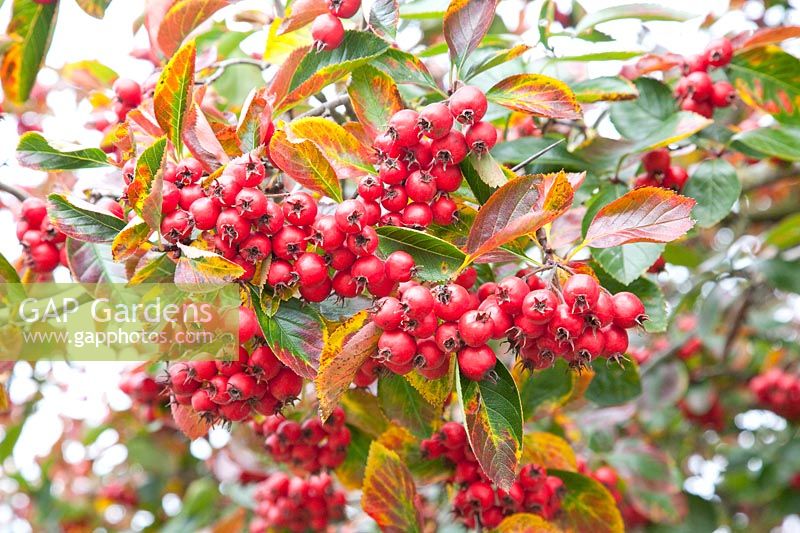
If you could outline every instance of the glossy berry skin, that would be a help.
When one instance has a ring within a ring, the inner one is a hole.
[[[300,255],[294,263],[294,271],[301,286],[313,287],[328,279],[328,268],[323,258],[318,254],[311,252],[307,252]]]
[[[398,299],[393,297],[384,297],[376,302],[371,309],[372,319],[377,326],[386,331],[393,331],[399,328],[405,316],[404,308]]]
[[[182,210],[176,210],[164,217],[161,224],[161,232],[163,237],[168,241],[173,243],[188,238],[192,230],[192,218],[190,214]]]
[[[428,204],[420,202],[413,202],[405,207],[402,214],[402,221],[403,225],[409,227],[417,229],[423,229],[429,226],[433,220],[433,213],[431,208]]]
[[[415,358],[415,365],[419,368],[425,368],[431,370],[436,369],[443,365],[448,359],[448,357],[445,352],[441,350],[433,340],[428,339],[417,343],[417,355]]]
[[[509,276],[500,281],[497,285],[495,292],[498,305],[501,309],[512,316],[518,314],[521,310],[524,299],[530,291],[526,283],[521,279],[515,276]]]
[[[332,14],[340,18],[350,18],[356,14],[361,5],[361,0],[327,0],[326,3],[331,14]]]
[[[639,298],[635,294],[628,292],[621,292],[613,295],[614,317],[614,324],[620,327],[627,329],[643,324],[647,317],[644,306]]]
[[[340,271],[335,274],[331,281],[331,287],[338,297],[343,298],[354,298],[360,293],[358,285],[352,275],[348,272]]]
[[[202,177],[203,171],[202,164],[197,160],[191,157],[181,160],[176,166],[176,185],[181,186],[186,186],[197,182]]]
[[[710,101],[698,101],[691,98],[686,98],[681,104],[681,110],[690,111],[710,119],[713,115],[713,107]]]
[[[464,343],[468,346],[477,347],[484,345],[492,336],[494,324],[489,314],[485,312],[476,310],[472,310],[463,314],[459,320],[458,325],[459,334]]]
[[[459,367],[461,374],[468,379],[475,381],[481,381],[488,376],[489,372],[492,371],[497,361],[496,357],[492,349],[486,345],[479,347],[466,347],[460,350],[457,355]]]
[[[451,283],[452,284],[442,285],[434,289],[434,312],[438,318],[447,322],[457,322],[463,314],[470,310],[471,306],[471,299],[467,290],[459,284]]]
[[[278,374],[283,366],[268,346],[261,346],[252,351],[249,358],[248,363],[251,368],[259,380],[268,381]]]
[[[429,289],[420,285],[415,285],[404,292],[401,298],[401,302],[404,306],[409,317],[416,319],[421,319],[433,312],[435,303],[434,298]]]
[[[20,214],[21,218],[27,221],[30,226],[40,226],[47,215],[47,205],[45,201],[39,198],[33,197],[28,197],[22,203],[20,209]]]
[[[465,159],[469,151],[469,148],[463,134],[457,130],[452,130],[445,136],[435,140],[431,143],[431,149],[435,160],[445,166],[457,165]]]
[[[172,182],[164,181],[162,185],[162,213],[167,214],[173,211],[178,207],[181,197],[181,192]]]
[[[377,232],[370,226],[365,226],[359,233],[352,233],[347,236],[346,243],[348,249],[359,257],[371,255],[377,250],[379,239]]]
[[[587,329],[573,341],[573,349],[576,356],[578,364],[587,364],[604,353],[605,345],[605,336],[602,331]]]
[[[645,154],[642,158],[642,164],[646,172],[653,174],[663,174],[667,172],[670,164],[670,157],[669,150],[665,148],[661,148],[659,149],[653,150]]]
[[[435,333],[437,325],[437,318],[431,313],[419,318],[406,317],[401,327],[413,336],[419,339],[425,339],[431,337]]]
[[[406,252],[399,250],[388,255],[385,261],[384,267],[386,276],[393,282],[405,282],[410,280],[415,270],[415,262],[412,256]]]
[[[440,102],[436,102],[426,106],[420,111],[418,119],[418,126],[421,133],[431,139],[438,139],[447,135],[452,128],[453,124],[453,117],[448,106]]]
[[[309,194],[302,192],[297,192],[289,195],[283,200],[282,205],[285,220],[294,225],[299,226],[308,226],[314,223],[318,211],[316,202]]]
[[[420,135],[420,127],[417,123],[419,115],[415,111],[408,109],[404,109],[397,112],[390,118],[387,131],[389,135],[394,141],[396,145],[403,147],[411,146],[417,143]]]
[[[268,237],[267,237],[262,234],[253,234],[240,244],[239,249],[240,254],[248,263],[255,264],[265,259],[271,253],[271,243]]]
[[[328,51],[340,47],[345,35],[344,28],[339,18],[332,14],[328,13],[317,16],[311,24],[311,35],[314,41],[315,47],[318,51]]]
[[[396,331],[384,331],[378,339],[378,357],[382,360],[390,362],[395,365],[402,366],[411,363],[416,353],[417,347],[415,339],[409,334],[403,331],[398,330]]]
[[[282,259],[294,259],[307,249],[307,236],[305,232],[298,227],[286,225],[272,237],[273,254]]]
[[[360,181],[357,189],[359,196],[365,200],[372,201],[379,200],[383,193],[383,183],[379,177],[371,175],[368,175],[363,177]]]
[[[707,47],[705,53],[706,60],[710,66],[717,67],[722,67],[730,63],[733,53],[733,48],[730,40],[724,38],[723,38],[712,41]]]
[[[594,307],[597,302],[600,290],[599,283],[592,277],[585,274],[575,274],[568,279],[564,284],[563,289],[563,294],[564,300],[568,307],[574,312],[582,312],[590,310]]]
[[[462,347],[462,341],[460,337],[459,330],[457,322],[445,322],[440,324],[435,333],[434,340],[438,348],[444,352],[447,353],[455,352]]]
[[[303,379],[290,369],[285,367],[269,382],[269,391],[278,401],[283,402],[293,401],[294,399],[298,398],[302,390],[303,383]]]
[[[34,272],[42,274],[51,272],[59,265],[60,259],[59,249],[52,243],[43,241],[31,247],[28,252],[26,261]]]
[[[578,337],[582,332],[584,328],[584,321],[581,316],[572,314],[571,308],[566,304],[559,304],[553,317],[548,324],[548,331],[558,340],[563,342]]]
[[[221,212],[221,208],[219,204],[214,198],[204,197],[196,200],[190,205],[189,210],[196,228],[200,230],[209,230],[215,227],[217,219]]]
[[[400,185],[393,185],[385,189],[383,197],[381,201],[381,206],[388,211],[398,213],[404,209],[408,203],[408,196],[405,190],[405,188]]]
[[[261,332],[261,328],[258,322],[258,320],[254,311],[248,307],[241,306],[238,311],[239,331],[239,343],[244,344]]]
[[[481,90],[473,86],[461,86],[449,99],[449,108],[454,118],[459,122],[463,124],[473,124],[481,121],[486,112],[488,105],[487,99]]]
[[[559,302],[556,294],[551,289],[538,289],[531,292],[524,297],[521,309],[523,315],[536,324],[545,324],[551,320],[554,315]]]
[[[268,272],[267,283],[275,289],[284,289],[293,286],[297,281],[297,277],[290,262],[282,259],[273,259]]]
[[[367,284],[377,284],[383,281],[385,277],[384,266],[382,261],[374,255],[371,255],[357,258],[351,267],[350,272],[358,284],[362,287]]]
[[[134,80],[123,78],[118,78],[113,85],[113,89],[117,97],[125,106],[133,108],[139,105],[142,99],[142,90],[140,85]],[[51,2],[38,2],[41,3],[53,3]]]
[[[387,158],[382,161],[378,170],[380,179],[384,184],[391,185],[399,185],[409,176],[409,170],[406,162],[398,157],[399,158]]]
[[[339,229],[346,233],[355,233],[361,230],[363,226],[363,218],[366,213],[364,205],[360,202],[354,199],[350,199],[343,202],[337,206],[334,217]]]
[[[681,191],[688,179],[688,174],[685,169],[676,165],[672,165],[668,170],[662,182],[662,186],[677,191]]]
[[[490,122],[476,122],[467,129],[465,135],[466,142],[470,150],[479,156],[487,153],[493,148],[497,141],[497,130]]]
[[[312,227],[312,232],[311,241],[324,250],[329,252],[335,250],[344,244],[347,235],[340,229],[333,215],[324,215],[316,220]]]
[[[216,222],[216,230],[223,240],[229,244],[239,244],[249,237],[251,232],[250,223],[238,213],[236,209],[230,208],[221,212]]]
[[[437,191],[437,187],[435,178],[429,172],[415,171],[410,174],[405,183],[405,188],[409,198],[415,202],[430,202],[434,197]]]
[[[735,99],[736,95],[735,90],[729,82],[725,81],[719,81],[713,84],[712,91],[711,102],[714,107],[728,107]]]
[[[258,187],[266,176],[266,169],[264,164],[250,153],[233,160],[227,167],[237,184],[241,187]]]
[[[692,99],[698,102],[704,102],[710,99],[712,92],[712,81],[709,75],[704,72],[693,72],[686,76],[686,80],[688,92]]]
[[[256,220],[266,214],[267,199],[263,192],[254,188],[244,188],[236,195],[235,207],[239,214],[246,219],[251,220]]]
[[[602,331],[605,338],[604,355],[606,357],[618,357],[624,355],[628,348],[629,340],[628,335],[626,330],[614,324],[612,324],[603,328]]]
[[[318,303],[324,301],[330,295],[332,288],[332,284],[331,279],[326,276],[322,281],[322,282],[316,285],[306,285],[300,284],[299,289],[300,294],[303,299],[309,302]]]

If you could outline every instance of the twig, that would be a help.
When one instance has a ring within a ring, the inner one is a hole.
[[[296,118],[302,118],[322,115],[327,111],[329,112],[339,106],[344,105],[349,101],[349,96],[345,94],[346,95],[341,95],[297,116]]]
[[[13,186],[0,182],[0,190],[8,193],[12,195],[18,199],[18,200],[23,201],[31,196],[24,191]]]
[[[195,82],[196,85],[207,85],[212,83],[221,77],[227,68],[236,65],[250,65],[258,68],[263,71],[269,67],[270,63],[252,58],[248,58],[232,58],[212,64],[209,68],[217,68],[214,72],[206,78]]]
[[[540,157],[552,149],[556,146],[564,142],[566,138],[562,138],[539,151],[520,163],[512,167],[512,171],[516,173],[523,168],[536,159]]]

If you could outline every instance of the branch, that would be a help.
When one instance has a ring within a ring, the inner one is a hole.
[[[270,63],[252,58],[248,58],[232,58],[212,64],[209,68],[215,68],[216,70],[206,78],[195,82],[196,85],[207,85],[212,83],[221,77],[229,67],[236,65],[250,65],[258,68],[263,71],[269,67]]]
[[[297,116],[296,118],[302,118],[322,115],[326,112],[330,112],[336,108],[349,102],[349,97],[346,93],[345,95],[341,95],[318,106],[308,111]]]
[[[10,185],[0,182],[0,191],[2,191],[10,194],[17,198],[18,200],[23,201],[31,196],[26,192],[20,189]]]
[[[512,166],[512,171],[516,173],[523,168],[536,159],[540,157],[552,149],[566,140],[565,138],[561,138],[548,146],[539,151],[513,167]]]

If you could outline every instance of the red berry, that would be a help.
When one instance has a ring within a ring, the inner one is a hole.
[[[367,201],[362,198],[358,200],[364,205],[365,213],[362,219],[363,226],[373,226],[379,223],[381,215],[381,206],[377,202],[371,201]]]
[[[463,176],[459,167],[451,165],[449,166],[444,166],[440,164],[436,164],[431,168],[430,173],[435,177],[437,189],[444,192],[453,192],[459,189],[462,182]]]
[[[420,318],[410,317],[405,318],[402,325],[402,329],[418,339],[424,339],[430,337],[435,333],[438,323],[436,317],[431,313],[430,313]]]
[[[233,375],[228,379],[227,388],[227,392],[234,401],[239,400],[246,400],[252,398],[256,384],[255,379],[251,376],[243,372],[240,372]]]
[[[238,312],[238,331],[239,337],[238,342],[241,344],[245,344],[257,334],[261,332],[261,328],[256,315],[254,311],[248,307],[240,306]]]
[[[722,67],[730,63],[733,53],[733,48],[730,40],[724,38],[723,38],[712,41],[707,47],[705,53],[705,57],[709,65],[716,67]]]
[[[605,336],[602,331],[594,329],[587,329],[573,341],[573,348],[579,364],[586,365],[604,353],[605,345]]]
[[[471,309],[471,299],[467,290],[459,284],[452,284],[438,286],[434,290],[434,303],[433,310],[437,317],[444,321],[453,322],[458,321],[462,315]]]
[[[285,367],[273,378],[269,382],[269,390],[272,396],[280,402],[288,402],[298,398],[302,390],[303,382],[302,378],[289,368]]]
[[[377,250],[379,239],[377,232],[370,226],[366,226],[359,231],[360,232],[348,234],[346,243],[347,248],[357,256],[366,256],[371,255]]]
[[[664,177],[662,182],[662,186],[677,191],[681,191],[688,179],[688,174],[684,168],[674,165],[669,167],[668,171]]]
[[[690,111],[710,119],[713,115],[713,107],[710,101],[705,101],[701,102],[687,97],[681,104],[681,110]]]
[[[384,265],[382,261],[373,255],[356,258],[351,268],[350,273],[362,289],[367,284],[378,284],[385,278]]]
[[[346,233],[355,233],[360,231],[364,224],[362,220],[366,213],[364,205],[360,202],[353,199],[349,199],[338,205],[335,212],[335,220],[341,230]]]
[[[466,431],[462,425],[456,422],[451,421],[444,423],[438,433],[438,437],[439,439],[445,447],[451,450],[461,449],[468,444]]]
[[[391,212],[399,212],[403,210],[408,203],[408,197],[404,187],[400,185],[393,185],[385,189],[381,204],[384,209]]]
[[[530,290],[525,282],[515,276],[509,276],[500,281],[497,285],[495,292],[498,306],[507,313],[513,316],[520,312],[525,297],[529,294]]]
[[[385,261],[384,267],[386,276],[393,282],[405,282],[410,280],[415,271],[415,262],[412,256],[406,252],[399,250],[388,255]]]
[[[39,198],[33,197],[28,197],[22,203],[20,209],[20,216],[32,227],[39,227],[44,221],[47,214],[47,205],[45,201]]]
[[[231,161],[226,168],[226,172],[229,172],[240,187],[258,187],[262,182],[266,176],[266,169],[264,164],[257,158],[251,154],[247,154]]]
[[[599,328],[604,327],[612,323],[614,314],[613,307],[613,300],[607,292],[601,290],[599,294],[597,302],[592,308],[590,313],[584,315],[587,324],[593,328]]]
[[[530,292],[524,299],[521,310],[524,316],[525,316],[537,324],[545,324],[550,321],[553,316],[558,305],[558,297],[552,290],[546,289],[539,289]]]
[[[282,259],[294,259],[307,249],[307,236],[305,232],[299,228],[294,226],[285,226],[272,237],[273,254]]]
[[[142,97],[142,90],[140,85],[134,80],[123,78],[118,78],[113,85],[113,89],[118,99],[126,106],[131,108],[136,107],[141,103]],[[51,2],[39,2],[42,3],[53,3]]]
[[[609,357],[618,357],[624,355],[628,348],[629,341],[627,331],[624,329],[614,324],[605,327],[601,330],[605,338],[604,356]]]
[[[419,202],[414,202],[406,206],[402,214],[402,221],[403,225],[416,229],[423,229],[429,226],[433,220],[433,213],[431,208],[428,204]]]
[[[339,298],[354,298],[360,293],[359,288],[357,283],[353,277],[349,272],[342,271],[335,273],[331,283],[332,289]]]
[[[399,158],[387,158],[382,161],[378,170],[379,174],[379,178],[384,184],[391,185],[397,185],[402,183],[409,175],[409,170],[406,162]]]
[[[374,140],[373,145],[378,154],[379,159],[390,158],[397,158],[401,156],[402,152],[402,147],[396,144],[391,136],[387,133],[382,133]]]
[[[271,251],[271,244],[269,238],[261,234],[253,234],[239,245],[239,252],[245,261],[252,264],[262,261],[268,257]]]
[[[278,374],[283,365],[277,358],[272,350],[266,346],[260,346],[253,351],[249,358],[248,363],[255,375],[258,379],[268,381]]]
[[[383,182],[379,177],[372,175],[367,175],[361,179],[357,188],[359,196],[365,200],[370,201],[379,200],[383,193]]]
[[[570,306],[566,304],[559,304],[556,308],[556,312],[548,324],[548,331],[560,342],[568,341],[577,337],[582,333],[584,326],[584,319],[579,315],[572,314]]]
[[[728,107],[735,99],[736,95],[734,87],[728,81],[718,81],[712,86],[711,104],[715,107]]]
[[[483,311],[471,310],[462,315],[458,323],[460,337],[466,345],[473,347],[478,347],[484,345],[492,336],[494,324],[489,314]]]
[[[477,122],[468,127],[465,133],[465,140],[471,151],[479,155],[487,153],[493,148],[497,141],[497,130],[490,122]]]
[[[664,148],[660,148],[646,153],[642,158],[642,163],[645,171],[651,174],[658,174],[662,175],[667,172],[670,164],[670,154],[668,149]]]
[[[178,163],[175,170],[176,174],[175,184],[179,187],[187,186],[197,182],[201,177],[203,173],[203,166],[199,161],[193,158],[186,158]]]
[[[376,302],[371,309],[372,318],[376,325],[382,329],[388,331],[398,330],[404,317],[404,309],[400,301],[393,297],[384,297]]]
[[[258,230],[268,235],[273,235],[279,231],[284,225],[284,216],[282,208],[268,198],[264,215],[255,222],[257,222]]]
[[[51,272],[60,264],[60,256],[58,248],[52,243],[43,241],[30,248],[26,258],[27,263],[34,272],[42,274]]]
[[[460,350],[457,355],[459,367],[461,374],[468,379],[475,381],[481,381],[488,376],[493,369],[497,361],[493,351],[487,344],[480,347],[466,347]]]
[[[434,298],[429,289],[420,285],[416,285],[406,290],[402,295],[401,301],[407,311],[408,315],[412,318],[420,319],[434,311]]]
[[[414,337],[403,331],[397,330],[395,331],[384,331],[378,339],[378,355],[379,359],[400,366],[411,363],[417,350],[417,345]]]
[[[294,264],[294,271],[301,286],[312,287],[321,283],[328,278],[328,268],[323,258],[318,254],[311,252],[307,252],[300,255]]]
[[[161,232],[163,237],[168,241],[172,243],[183,240],[190,236],[192,231],[192,218],[190,214],[185,211],[179,209],[170,213],[163,218],[161,225]]]
[[[446,353],[450,353],[459,350],[462,346],[462,341],[459,332],[459,327],[457,322],[445,322],[437,328],[434,339],[436,344],[439,349]]]
[[[204,197],[205,193],[201,185],[197,184],[191,184],[179,189],[179,207],[184,210],[188,211],[194,202]]]
[[[407,179],[405,185],[406,192],[411,200],[415,202],[430,202],[434,197],[437,191],[437,187],[435,179],[430,173],[417,170],[411,173]]]
[[[285,289],[292,286],[297,282],[297,278],[292,266],[288,261],[281,259],[273,259],[270,266],[267,278],[267,283],[275,289]]]
[[[709,75],[704,72],[692,72],[686,76],[686,80],[688,95],[694,100],[698,102],[705,102],[711,97],[712,91],[712,81]]]
[[[430,146],[430,140],[426,138],[420,139],[418,144],[403,148],[403,153],[402,157],[410,171],[412,169],[429,170],[433,162],[433,155]]]
[[[404,109],[397,112],[390,118],[388,126],[387,132],[397,145],[402,147],[411,146],[417,143],[420,135],[420,127],[417,122],[419,116],[417,112],[409,109]]]
[[[235,206],[238,213],[247,220],[256,220],[266,214],[267,198],[263,192],[254,188],[244,188],[236,195]]]
[[[311,24],[311,34],[315,47],[319,51],[327,50],[332,50],[339,47],[344,39],[345,33],[341,20],[333,14],[328,13],[317,16]]]
[[[325,215],[317,219],[312,226],[312,234],[310,238],[311,242],[319,246],[326,251],[331,251],[337,249],[344,243],[346,235],[339,227],[335,220],[334,216],[330,215]]]
[[[427,105],[420,111],[418,119],[418,126],[421,133],[432,139],[438,139],[447,135],[453,127],[453,117],[448,106],[440,102]]]
[[[301,297],[309,302],[318,303],[323,301],[330,295],[332,288],[332,283],[329,277],[325,277],[320,284],[310,286],[301,284],[299,290]]]
[[[247,239],[251,233],[250,222],[240,215],[236,209],[230,208],[221,212],[216,222],[216,230],[225,242],[231,245],[240,243]]]
[[[449,99],[449,108],[454,118],[464,124],[473,124],[478,122],[482,119],[486,112],[488,105],[486,97],[482,91],[476,87],[465,85],[458,89]]]
[[[326,257],[328,260],[331,267],[335,270],[342,271],[350,269],[357,257],[349,250],[343,247],[329,252]]]
[[[318,210],[316,202],[309,194],[302,192],[297,192],[291,194],[284,199],[282,206],[285,220],[294,225],[299,226],[308,226],[314,223]]]
[[[614,311],[614,324],[623,328],[628,329],[644,323],[648,318],[644,306],[638,296],[629,292],[620,292],[612,296]]]
[[[563,293],[564,301],[573,313],[578,312],[584,312],[592,309],[597,302],[600,291],[599,283],[592,277],[585,274],[575,274],[566,281],[563,286]]]
[[[448,225],[453,223],[458,220],[458,207],[455,201],[446,196],[441,196],[431,204],[431,209],[434,223],[441,225]]]
[[[446,353],[437,347],[437,344],[431,339],[419,342],[417,346],[417,351],[418,353],[415,359],[415,365],[419,368],[426,368],[431,370],[441,367],[448,359]]]
[[[357,12],[361,5],[361,0],[327,0],[326,3],[330,12],[334,15],[340,18],[351,18]]]
[[[700,54],[686,59],[682,67],[684,76],[694,72],[707,72],[709,65],[705,54]]]
[[[209,195],[214,198],[220,201],[220,203],[226,206],[233,206],[236,201],[236,197],[243,187],[235,180],[234,176],[228,174],[224,174],[213,181],[209,188]]]
[[[189,213],[191,214],[195,227],[200,230],[209,230],[215,227],[217,219],[221,212],[221,208],[217,200],[209,197],[202,197],[193,202],[189,208]],[[173,186],[175,185],[169,184],[177,193],[178,189]],[[169,182],[164,182],[165,189]],[[166,200],[166,196],[163,198]]]
[[[469,150],[468,146],[463,134],[456,130],[451,130],[447,135],[439,139],[434,140],[431,144],[431,149],[435,160],[444,166],[457,165],[466,158]]]
[[[455,283],[460,285],[467,289],[472,288],[477,280],[477,270],[473,267],[469,267],[461,272],[456,279]]]
[[[193,393],[191,399],[191,405],[193,410],[200,414],[209,413],[215,413],[218,408],[217,404],[211,398],[209,390],[205,389],[199,389]]]

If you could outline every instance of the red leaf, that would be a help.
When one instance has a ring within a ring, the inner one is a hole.
[[[489,29],[496,13],[497,0],[452,0],[449,5],[443,17],[443,30],[450,52],[451,61],[457,68],[461,67],[469,54],[476,49]]]
[[[289,56],[279,67],[267,89],[267,93],[268,99],[272,106],[283,101],[288,93],[292,79],[302,59],[312,50],[311,46],[305,46],[295,49]]]
[[[201,418],[199,414],[187,406],[175,403],[173,403],[171,407],[172,416],[178,429],[186,435],[189,439],[194,440],[206,435],[211,426],[209,422]]]
[[[205,115],[197,103],[193,103],[187,112],[184,130],[182,136],[184,143],[193,156],[201,162],[207,171],[212,172],[222,165],[228,162],[229,158],[210,125]]]
[[[602,208],[589,225],[584,243],[595,248],[606,248],[634,242],[669,242],[683,235],[694,226],[694,220],[689,216],[696,200],[679,195],[670,190],[656,187],[645,187],[631,191]]]
[[[397,532],[420,532],[422,528],[422,518],[417,505],[417,493],[413,477],[405,464],[396,453],[377,441],[373,441],[370,446],[362,492],[361,506],[367,514],[375,520],[382,531]]]
[[[770,28],[761,28],[751,35],[741,37],[741,45],[738,39],[733,42],[738,51],[781,42],[787,39],[800,37],[800,26],[781,26]]]
[[[500,81],[486,93],[488,100],[513,110],[537,116],[550,118],[579,119],[582,115],[581,109],[573,92],[566,84],[556,79],[536,74],[517,74]]]
[[[479,211],[474,221],[467,240],[466,251],[473,260],[477,257],[495,249],[517,238],[535,231],[564,213],[572,204],[574,192],[563,170],[554,176],[552,185],[545,191],[546,180],[552,179],[545,175],[528,175],[511,181],[495,191]]]
[[[148,35],[151,46],[154,50],[160,51],[158,45],[158,36],[159,28],[166,14],[174,2],[174,0],[148,0],[146,6],[144,18],[144,25]]]
[[[165,14],[159,26],[157,35],[158,45],[164,55],[171,56],[189,34],[218,10],[229,5],[229,0],[177,0]]]
[[[278,30],[278,35],[290,32],[302,27],[310,23],[318,16],[330,12],[324,0],[293,0],[287,9],[285,17]]]

